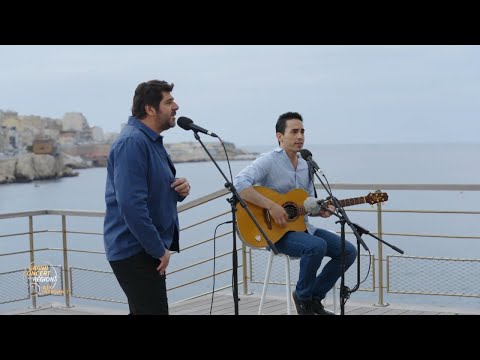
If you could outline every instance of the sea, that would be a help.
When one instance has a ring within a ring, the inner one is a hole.
[[[329,183],[373,184],[389,184],[480,184],[480,168],[477,163],[480,156],[480,144],[451,143],[439,144],[363,144],[307,145]],[[79,176],[75,177],[15,184],[0,185],[0,214],[47,209],[105,211],[104,195],[106,174],[106,168],[78,169]],[[385,214],[383,222],[383,231],[387,233],[449,234],[459,236],[480,236],[480,223],[478,215],[457,216],[453,215]],[[389,200],[383,205],[383,209],[480,211],[480,191],[388,191]],[[406,255],[457,258],[480,258],[480,241],[475,239],[413,238],[397,236],[385,236],[384,240],[403,250]],[[185,203],[224,188],[225,180],[213,162],[177,163],[177,177],[186,177],[191,185],[191,193]],[[480,299],[445,297],[419,296],[393,296],[388,297],[397,302],[412,302],[461,307],[480,308]],[[102,232],[103,218],[76,218],[68,217],[69,227],[76,231]],[[28,236],[20,235],[15,237],[0,237],[0,254],[28,249]],[[82,262],[82,266],[110,272],[108,263],[103,255],[88,255],[82,254],[71,258]],[[0,234],[26,231],[28,224],[26,219],[0,219]],[[351,220],[374,233],[376,229],[376,217],[346,209]],[[36,234],[36,247],[61,247],[61,235],[51,232]],[[24,255],[0,257],[0,272],[8,271],[28,261],[28,256]],[[70,245],[78,249],[103,250],[102,237],[98,236],[87,244],[73,235]],[[35,229],[61,229],[60,217],[35,217]],[[358,190],[341,191],[334,189],[334,196],[340,199],[364,196],[370,191]],[[203,218],[202,209],[180,217],[181,226],[194,223]],[[337,232],[340,226],[332,219],[313,219],[315,225]],[[252,161],[231,161],[230,165],[233,176]],[[273,149],[276,145],[270,146],[238,146],[244,149],[259,153]],[[375,238],[363,235],[364,242],[375,252],[378,244]],[[219,161],[218,165],[229,179],[230,171],[227,161]],[[351,295],[360,300],[372,298],[372,294],[359,292]],[[218,250],[208,245],[197,251],[211,254]],[[471,280],[478,293],[480,288],[480,275]],[[48,259],[53,263],[62,263],[60,253]],[[223,200],[218,206],[221,210],[229,211],[229,204]],[[395,255],[396,252],[384,245],[384,253]],[[321,187],[317,192],[320,198],[328,196]],[[205,238],[213,236],[211,228]],[[363,210],[372,207],[363,204]],[[172,268],[182,266],[177,263]],[[259,287],[252,287],[256,292]]]

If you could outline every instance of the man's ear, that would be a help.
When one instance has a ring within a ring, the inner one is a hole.
[[[145,112],[150,116],[154,116],[156,115],[156,111],[154,107],[150,105],[145,105]]]
[[[279,132],[277,132],[276,135],[276,137],[279,143],[280,143],[282,138],[283,138],[283,134]]]

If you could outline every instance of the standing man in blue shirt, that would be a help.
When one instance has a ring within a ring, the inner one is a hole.
[[[164,146],[162,132],[174,127],[176,123],[175,115],[179,108],[171,94],[174,85],[157,79],[138,84],[133,98],[132,115],[118,137],[112,145],[108,158],[106,188],[105,194],[106,210],[104,225],[104,242],[107,258],[120,285],[128,298],[130,314],[134,315],[149,314],[168,315],[168,304],[165,277],[165,272],[170,260],[170,251],[179,251],[179,227],[177,209],[177,202],[183,201],[190,191],[190,186],[186,178],[175,178],[176,170]]]
[[[282,227],[287,226],[288,215],[284,208],[255,190],[254,185],[264,186],[283,194],[297,188],[305,190],[310,196],[314,197],[314,187],[307,163],[298,153],[303,147],[305,138],[302,115],[295,112],[288,112],[279,116],[276,126],[276,135],[279,146],[273,151],[260,155],[255,161],[240,172],[234,180],[234,184],[243,199],[257,206],[268,210],[275,223]],[[333,315],[324,309],[321,301],[332,288],[341,275],[341,238],[335,233],[315,227],[308,222],[308,217],[304,216],[307,228],[307,232],[291,231],[286,233],[275,245],[279,252],[291,256],[301,258],[299,276],[296,288],[292,295],[299,315]],[[356,248],[350,242],[346,242],[346,270],[352,265],[356,257]],[[331,258],[317,277],[317,272],[321,265],[324,255]],[[318,209],[319,212],[310,216],[330,217],[331,212]],[[335,211],[334,207],[330,205],[330,210]]]

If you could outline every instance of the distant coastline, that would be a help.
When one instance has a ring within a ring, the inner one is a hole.
[[[89,151],[97,146],[96,144],[89,145],[71,146],[67,149],[68,153],[61,150],[58,154],[35,154],[29,152],[12,156],[0,156],[0,184],[33,182],[33,181],[53,179],[64,177],[78,176],[78,172],[74,171],[76,169],[82,169],[96,167],[104,167],[107,163],[108,148],[103,145],[103,149],[102,156],[92,159],[89,155]],[[211,161],[211,159],[200,144],[195,142],[183,142],[179,143],[164,144],[174,163],[202,162]],[[251,160],[256,158],[259,154],[238,148],[232,143],[224,143],[225,149],[218,143],[204,143],[207,149],[215,160],[222,161],[227,160],[227,154],[229,160],[233,161],[242,160]]]
[[[119,133],[105,133],[99,126],[91,126],[85,116],[79,112],[68,112],[60,119],[56,119],[33,115],[19,115],[16,111],[6,110],[0,110],[0,184],[11,183],[28,182],[74,176],[79,174],[73,170],[95,167],[105,167],[111,146],[117,137]],[[164,143],[173,163],[181,163],[210,161],[210,157],[200,144],[196,142]],[[233,143],[225,142],[223,147],[221,143],[205,143],[205,147],[215,160],[248,160],[253,159],[259,154],[238,148]]]

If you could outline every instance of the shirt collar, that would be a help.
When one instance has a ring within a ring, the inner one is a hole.
[[[279,146],[273,150],[278,153],[284,152],[285,153],[284,149],[283,149]],[[301,153],[297,152],[297,158],[300,158],[300,154]]]
[[[128,120],[128,124],[137,128],[142,131],[153,141],[163,141],[163,136],[155,132],[150,128],[144,124],[141,120],[134,116],[130,116]]]
[[[297,153],[297,157],[299,161],[298,160],[297,170],[300,170],[308,168],[308,163],[302,158],[300,153],[298,151]],[[273,150],[277,153],[281,153],[283,152],[287,158],[285,151],[279,146]]]

